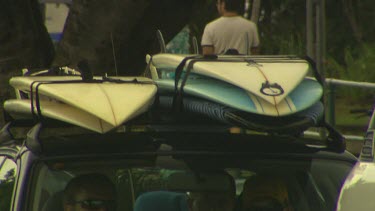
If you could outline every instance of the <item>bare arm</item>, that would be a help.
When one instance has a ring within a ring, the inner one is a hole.
[[[251,55],[258,55],[259,53],[259,47],[252,47],[251,50]]]
[[[203,55],[210,55],[214,54],[214,47],[212,46],[202,46],[202,51]]]

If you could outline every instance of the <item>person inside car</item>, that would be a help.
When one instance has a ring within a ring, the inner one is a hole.
[[[213,211],[233,211],[233,210],[235,206],[235,197],[232,193],[226,192],[201,192],[197,193],[190,193],[189,196],[189,201],[190,211],[204,211],[208,210]]]
[[[116,197],[116,189],[114,185],[108,177],[102,174],[95,173],[86,174],[80,175],[70,180],[64,190],[63,195],[63,203],[64,211],[112,211],[116,210],[116,205],[115,201]]]
[[[289,201],[288,192],[287,186],[285,182],[282,178],[276,176],[266,175],[257,175],[251,177],[247,179],[244,185],[240,203],[241,203],[240,211],[293,211]]]
[[[215,211],[233,211],[235,207],[235,200],[236,196],[235,189],[235,182],[232,176],[225,172],[219,173],[226,177],[225,181],[222,181],[222,184],[216,184],[219,186],[227,186],[228,189],[217,190],[201,191],[193,191],[189,192],[189,203],[190,211],[208,211],[206,210]]]

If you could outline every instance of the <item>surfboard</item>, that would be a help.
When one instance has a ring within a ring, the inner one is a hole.
[[[27,77],[24,76],[20,77],[14,77],[10,79],[10,85],[19,90],[29,94],[33,93],[34,101],[37,95],[41,99],[61,102],[88,113],[106,122],[111,125],[117,126],[130,119],[148,110],[152,104],[157,91],[157,87],[151,79],[140,77],[114,77],[106,81],[93,81],[87,82],[81,81],[81,77],[73,76],[45,76]],[[29,113],[31,111],[29,105]]]
[[[229,126],[236,126],[260,132],[265,132],[283,134],[291,134],[296,135],[306,130],[310,127],[317,126],[322,118],[324,112],[324,108],[322,102],[318,101],[308,108],[294,114],[280,117],[259,115],[254,113],[244,112],[228,107],[227,106],[203,99],[190,96],[186,96],[182,102],[184,108],[183,112],[176,113],[179,121],[188,122],[194,116],[199,115],[215,121],[223,123]],[[170,112],[173,107],[173,96],[164,95],[159,97],[159,107]]]
[[[310,67],[309,63],[305,60],[296,57],[284,56],[232,56],[221,55],[216,59],[198,59],[197,63],[193,59],[186,61],[185,71],[190,62],[195,62],[191,71],[194,73],[203,75],[221,80],[239,87],[274,105],[279,104],[292,91],[299,85],[309,71]],[[191,55],[167,54],[160,53],[152,56],[150,70],[157,69],[161,74],[173,70],[182,62],[184,58]]]
[[[99,118],[86,112],[69,105],[60,102],[44,100],[40,100],[40,107],[42,111],[42,116],[45,118],[50,118],[58,120],[82,127],[96,132],[103,133],[107,132],[115,127],[114,125],[110,124]],[[32,119],[33,117],[31,110],[31,101],[27,99],[11,99],[4,102],[4,108],[11,117],[15,119]],[[34,112],[37,113],[36,107],[34,107]]]
[[[183,89],[185,94],[205,99],[243,111],[253,113],[270,116],[281,116],[290,115],[305,109],[317,102],[321,97],[323,93],[323,90],[319,83],[314,79],[310,78],[306,78],[286,97],[277,104],[275,105],[245,90],[231,84],[211,78],[194,74],[191,74],[188,79]],[[160,95],[167,94],[171,95],[174,91],[174,79],[157,79],[155,81],[158,86],[158,91]]]

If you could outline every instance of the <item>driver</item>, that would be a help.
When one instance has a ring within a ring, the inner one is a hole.
[[[95,173],[86,174],[80,175],[70,180],[65,189],[63,195],[63,201],[64,211],[113,211],[116,209],[116,205],[115,201],[116,197],[116,189],[114,185],[109,178],[102,174]]]
[[[268,175],[257,175],[250,178],[245,182],[241,200],[241,210],[244,211],[293,211],[292,207],[290,206],[287,187],[284,181],[279,177]]]
[[[219,182],[215,185],[220,186],[226,188],[221,188],[214,190],[210,190],[192,191],[188,193],[189,199],[190,211],[233,211],[235,204],[235,199],[236,195],[235,190],[235,182],[232,176],[225,172],[220,171],[219,175],[221,175],[226,179]]]

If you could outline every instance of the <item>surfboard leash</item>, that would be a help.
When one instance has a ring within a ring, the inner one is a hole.
[[[261,68],[258,66],[262,66],[253,60],[246,60],[247,63],[253,67],[255,67],[258,71],[263,77],[265,81],[259,90],[260,93],[264,95],[272,97],[272,98],[274,102],[274,107],[276,111],[278,116],[280,115],[279,110],[276,104],[276,96],[280,96],[280,95],[284,94],[284,90],[279,84],[275,83],[270,83],[269,79],[268,78]]]

